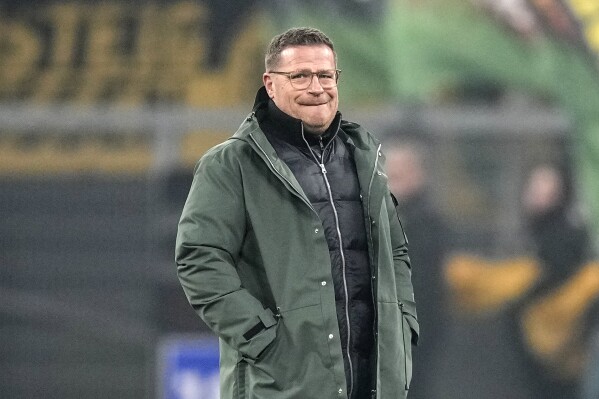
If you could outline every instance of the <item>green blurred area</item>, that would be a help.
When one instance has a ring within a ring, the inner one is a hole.
[[[526,41],[506,29],[488,16],[465,5],[455,5],[430,8],[413,6],[407,1],[397,1],[390,11],[386,37],[397,41],[389,45],[388,68],[392,75],[394,95],[409,101],[434,101],[446,91],[459,90],[472,85],[498,87],[524,92],[541,99],[555,102],[565,109],[571,118],[575,129],[575,160],[579,185],[584,201],[591,211],[595,232],[599,230],[599,71],[592,55],[548,35],[535,37]]]

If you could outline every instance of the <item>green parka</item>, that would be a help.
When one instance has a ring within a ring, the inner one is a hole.
[[[176,247],[177,275],[192,307],[220,339],[220,361],[221,399],[347,399],[345,376],[337,318],[329,252],[321,221],[287,165],[279,158],[261,130],[254,115],[250,114],[232,138],[208,151],[197,164],[192,185],[179,224]],[[375,368],[377,387],[372,397],[382,399],[398,399],[406,397],[411,377],[411,344],[417,340],[418,330],[406,239],[387,186],[380,143],[355,123],[342,121],[341,127],[354,154],[366,221],[370,258],[373,294],[376,305],[376,363]],[[257,324],[265,327],[256,333]]]

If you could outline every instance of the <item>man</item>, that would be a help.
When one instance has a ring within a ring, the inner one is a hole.
[[[578,397],[582,360],[588,353],[587,341],[590,328],[590,309],[592,302],[585,298],[597,298],[596,289],[588,287],[588,282],[596,281],[596,268],[591,265],[592,255],[587,225],[582,216],[577,210],[571,176],[565,165],[540,164],[530,170],[522,194],[523,211],[531,245],[531,252],[535,254],[541,270],[540,277],[535,284],[519,301],[513,312],[514,331],[520,330],[524,335],[516,334],[519,354],[528,374],[528,383],[535,397],[550,399],[573,398]]]
[[[397,209],[410,240],[410,260],[419,266],[412,276],[413,287],[418,296],[419,324],[426,333],[414,356],[415,362],[413,372],[414,389],[410,392],[410,399],[432,399],[438,396],[435,382],[439,381],[440,356],[449,324],[446,316],[449,311],[446,307],[447,299],[443,279],[443,262],[448,249],[449,228],[432,200],[425,165],[425,151],[421,144],[411,139],[401,139],[401,142],[393,143],[388,146],[386,153],[386,165],[391,192],[398,198],[399,205]]]
[[[232,138],[208,151],[199,161],[179,225],[176,254],[179,279],[192,307],[220,338],[221,398],[331,399],[406,398],[411,376],[411,342],[416,342],[418,332],[406,239],[388,189],[380,144],[359,125],[341,120],[338,103],[336,54],[330,39],[317,29],[295,27],[275,37],[267,48],[263,86],[258,92],[255,107]]]

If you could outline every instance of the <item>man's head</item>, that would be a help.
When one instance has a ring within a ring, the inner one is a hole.
[[[423,151],[418,144],[412,143],[406,143],[402,144],[392,144],[386,151],[386,168],[388,176],[388,181],[391,192],[401,200],[408,200],[422,191],[426,182],[426,175],[423,163]]]
[[[265,60],[266,71],[263,75],[263,82],[268,94],[278,108],[287,114],[302,121],[307,131],[314,134],[321,134],[329,127],[335,116],[338,109],[338,95],[337,86],[338,72],[336,68],[336,54],[331,40],[319,30],[311,28],[293,28],[273,38],[267,49]]]
[[[523,194],[523,204],[526,211],[531,215],[542,215],[554,209],[564,202],[564,193],[565,189],[563,177],[558,169],[550,165],[539,165],[530,172]]]

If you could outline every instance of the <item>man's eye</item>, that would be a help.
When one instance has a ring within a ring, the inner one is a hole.
[[[305,72],[296,72],[298,73],[291,74],[290,77],[292,79],[304,79],[308,77],[308,74]]]
[[[334,73],[326,72],[322,73],[319,73],[318,76],[319,79],[334,79]]]

